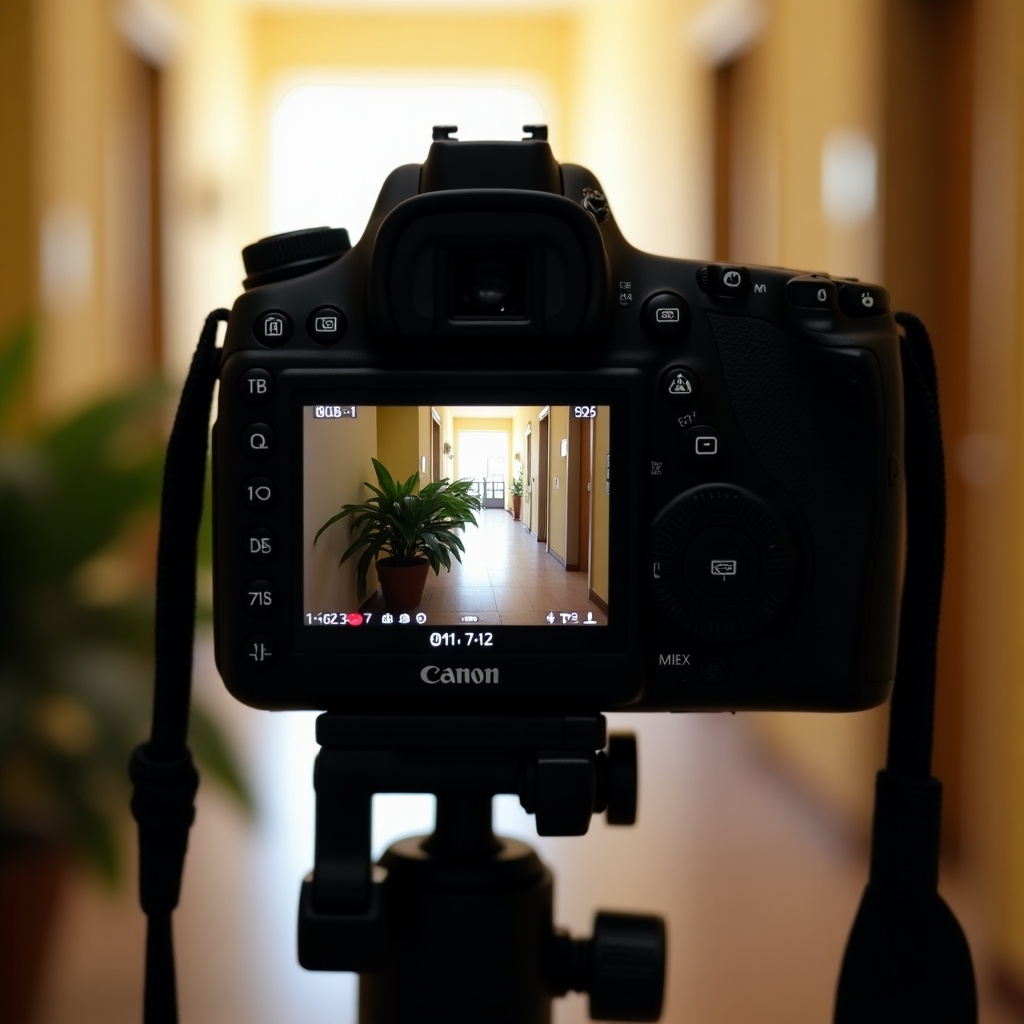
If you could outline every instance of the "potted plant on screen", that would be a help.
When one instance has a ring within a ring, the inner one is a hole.
[[[460,562],[465,548],[460,535],[468,524],[479,525],[473,513],[481,509],[481,500],[471,492],[473,482],[468,479],[452,481],[446,478],[417,490],[420,474],[415,473],[402,483],[397,483],[382,462],[372,459],[378,485],[364,483],[374,496],[364,502],[347,504],[320,527],[314,539],[314,544],[327,529],[336,523],[348,519],[355,538],[342,555],[339,565],[358,554],[357,590],[361,599],[366,592],[369,567],[375,561],[385,606],[389,612],[408,612],[421,603],[428,569],[438,575],[442,566],[450,572],[452,557]]]
[[[522,500],[524,487],[523,482],[523,465],[520,463],[516,474],[511,484],[510,491],[512,498],[512,505],[513,517],[515,521],[519,521],[521,517]]]

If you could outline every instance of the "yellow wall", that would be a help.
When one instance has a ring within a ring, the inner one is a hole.
[[[265,152],[259,147],[260,135],[257,125],[267,118],[255,95],[250,40],[250,6],[240,0],[172,0],[167,9],[177,15],[164,75],[166,129],[171,140],[165,160],[166,304],[167,367],[176,377],[185,373],[203,319],[211,309],[231,304],[245,277],[240,249],[265,234],[266,218],[260,204]]]
[[[398,407],[378,407],[377,412],[377,458],[390,472],[396,483],[401,484],[410,476],[420,471],[420,456],[428,452],[420,450],[420,409],[412,406]]]
[[[604,603],[609,604],[610,516],[609,512],[610,494],[606,489],[606,461],[610,448],[610,420],[604,407],[599,407],[598,414],[594,421],[592,452],[593,467],[591,490],[591,531],[590,588]],[[628,486],[628,477],[622,476],[620,486]]]
[[[538,436],[538,426],[541,407],[518,407],[514,416],[512,430],[512,442],[513,456],[518,452],[521,457],[521,463],[512,465],[514,473],[516,465],[522,465],[524,488],[522,511],[522,521],[525,528],[536,535],[537,531],[536,514],[536,500],[527,501],[529,488],[534,488],[538,464],[536,451],[532,452],[531,475],[533,481],[527,478],[526,467],[530,446],[536,447]],[[531,432],[528,438],[527,432],[528,426]]]
[[[548,504],[548,548],[563,564],[567,561],[566,530],[567,505],[570,491],[569,458],[561,454],[563,440],[568,443],[568,416],[566,407],[551,406],[549,418],[550,429],[549,440]]]
[[[619,225],[631,243],[647,251],[677,257],[706,258],[709,252],[711,179],[710,174],[709,108],[710,86],[705,67],[692,38],[691,19],[705,4],[704,0],[595,0],[580,6],[570,96],[570,119],[561,158],[589,166],[601,181]]]
[[[253,67],[262,109],[266,111],[271,93],[298,70],[384,70],[421,71],[506,73],[512,83],[534,82],[554,102],[556,123],[563,124],[575,41],[573,18],[564,12],[547,13],[539,10],[482,12],[469,9],[455,16],[450,11],[430,12],[403,11],[401,15],[357,9],[300,8],[281,11],[255,9],[252,19]],[[517,132],[521,126],[495,126],[496,132]],[[424,127],[424,144],[429,140],[429,125]]]
[[[349,519],[334,524],[314,543],[314,539],[321,526],[345,504],[363,502],[372,496],[363,482],[377,483],[371,460],[377,451],[377,412],[372,406],[361,406],[355,420],[315,420],[309,407],[303,410],[304,445],[303,450],[303,539],[306,570],[303,574],[305,611],[355,611],[364,596],[356,594],[357,556],[339,566],[339,561],[352,540]],[[370,594],[376,589],[375,571],[371,568],[367,583]]]
[[[118,76],[126,56],[124,42],[118,37],[106,3],[99,0],[37,0],[32,6],[32,117],[34,126],[32,157],[34,239],[43,239],[41,258],[46,269],[39,281],[41,296],[33,304],[41,341],[35,380],[37,402],[46,409],[74,403],[127,378],[135,364],[132,339],[118,333],[118,249],[120,218],[117,173],[123,168],[115,148],[123,92],[118,90]],[[35,274],[22,268],[23,281],[35,283]],[[35,256],[34,244],[25,255]]]
[[[31,52],[32,26],[29,0],[6,0],[0,6],[0,152],[5,156],[0,162],[0,296],[0,346],[6,339],[6,331],[27,321],[33,310],[33,300],[36,290],[36,236],[33,211],[31,108]]]
[[[420,487],[429,484],[431,477],[431,454],[432,420],[430,406],[420,406],[417,413],[417,438],[418,450],[417,469],[420,473]]]
[[[736,68],[737,133],[731,244],[732,259],[877,279],[880,270],[878,213],[857,225],[836,224],[827,218],[820,202],[822,153],[826,140],[835,132],[853,128],[881,145],[882,115],[878,82],[880,6],[877,0],[842,0],[815,7],[811,18],[805,0],[779,0],[754,48],[742,55]],[[866,835],[873,798],[873,775],[883,760],[886,709],[842,716],[775,714],[758,716],[758,733],[807,789],[835,809],[852,830]]]
[[[444,454],[443,447],[445,441],[452,445],[451,428],[452,417],[449,407],[436,405],[429,407],[440,416],[440,429],[441,447],[440,464],[438,474],[438,479],[452,476],[451,463]]]
[[[961,464],[971,449],[988,467],[988,474],[972,474],[968,508],[967,650],[965,687],[972,700],[967,712],[968,789],[967,832],[972,841],[969,855],[977,880],[984,886],[996,947],[1019,990],[1024,991],[1024,721],[1024,497],[1024,319],[1020,299],[1024,291],[1024,7],[1015,0],[976,0],[978,61],[975,87],[976,195],[969,399],[972,446],[958,453]]]

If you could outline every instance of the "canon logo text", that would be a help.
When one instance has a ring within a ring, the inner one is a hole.
[[[432,665],[427,665],[420,671],[420,678],[428,684],[433,685],[438,683],[447,684],[468,684],[472,685],[489,684],[499,684],[499,671],[496,667],[484,668],[448,667],[442,668]]]

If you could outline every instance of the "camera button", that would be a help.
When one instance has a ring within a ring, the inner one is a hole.
[[[244,544],[245,553],[249,559],[259,562],[270,561],[275,556],[275,540],[273,532],[267,527],[255,527],[247,532]]]
[[[276,497],[276,487],[270,479],[265,477],[252,477],[246,481],[243,487],[243,497],[249,508],[260,510],[268,508],[273,504]]]
[[[332,345],[341,339],[347,328],[347,320],[344,314],[337,308],[330,306],[324,306],[318,308],[311,313],[307,322],[307,329],[310,337],[317,343],[323,345]]]
[[[702,267],[697,276],[699,286],[703,292],[716,298],[727,299],[743,298],[750,289],[750,274],[746,267],[727,265],[725,266],[708,266]]]
[[[265,423],[253,423],[246,427],[243,434],[243,451],[248,457],[256,459],[264,459],[269,457],[273,452],[275,445],[275,435],[272,427]]]
[[[239,379],[238,387],[241,398],[248,404],[266,404],[273,396],[273,375],[268,371],[261,368],[257,368],[246,371]]]
[[[802,308],[827,310],[833,308],[837,300],[837,286],[831,279],[815,275],[791,279],[787,284],[786,290],[787,298],[792,305]]]
[[[849,316],[858,318],[887,313],[889,309],[889,295],[885,289],[877,286],[851,282],[844,282],[839,285],[839,301],[841,309]]]
[[[641,324],[650,338],[657,341],[668,341],[681,339],[688,333],[691,318],[688,305],[682,296],[673,292],[661,292],[647,298],[641,313]]]
[[[662,379],[662,395],[673,401],[689,401],[696,397],[699,391],[699,379],[695,373],[687,367],[675,366],[666,371]]]
[[[244,650],[244,656],[247,664],[250,668],[261,669],[270,667],[274,660],[274,642],[272,638],[266,635],[260,634],[248,638],[245,643]]]
[[[276,310],[271,310],[261,314],[256,321],[253,328],[253,332],[257,341],[265,346],[276,347],[284,344],[292,334],[293,328],[291,319],[283,312]]]
[[[707,426],[697,426],[690,429],[683,435],[682,444],[682,454],[692,468],[717,464],[722,453],[722,447],[720,435],[715,429]]]
[[[246,610],[250,615],[258,617],[266,617],[272,614],[276,609],[276,593],[270,581],[263,579],[258,579],[250,582],[245,589],[245,596]]]
[[[745,599],[757,585],[760,574],[760,556],[756,546],[741,530],[728,526],[708,529],[697,536],[689,545],[684,556],[684,578],[694,594],[710,608],[719,611],[731,611]]]

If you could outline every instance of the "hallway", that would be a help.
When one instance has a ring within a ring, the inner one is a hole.
[[[585,621],[589,613],[598,624],[607,624],[607,616],[588,596],[588,574],[584,571],[567,571],[527,529],[503,510],[490,509],[477,514],[479,528],[468,527],[462,538],[466,548],[461,564],[453,563],[451,571],[428,576],[423,602],[431,625],[460,624],[466,614],[476,615],[481,625],[544,625],[548,615],[553,614],[560,622],[562,613],[576,614],[580,622]]]

